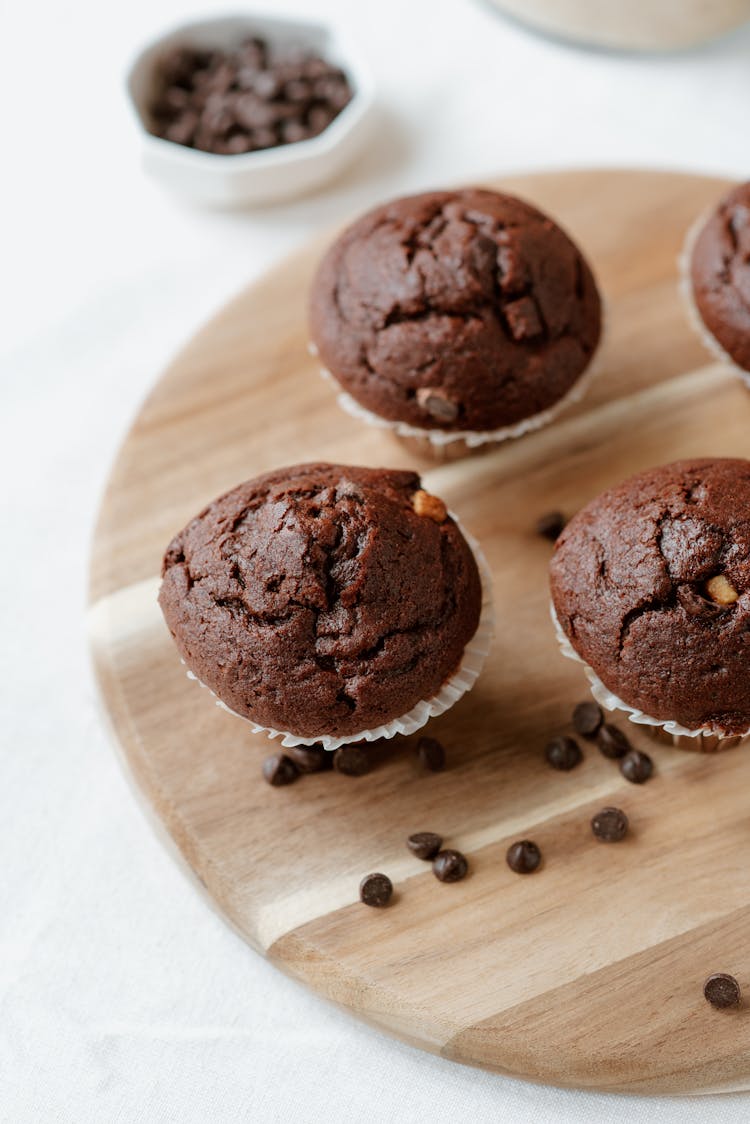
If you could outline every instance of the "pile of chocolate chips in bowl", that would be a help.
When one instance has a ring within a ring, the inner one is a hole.
[[[254,36],[243,41],[237,48],[226,50],[174,47],[162,56],[157,69],[156,90],[150,106],[151,132],[164,139],[213,154],[232,155],[254,152],[309,139],[322,133],[353,98],[346,72],[312,52],[290,48],[275,50],[264,40]]]

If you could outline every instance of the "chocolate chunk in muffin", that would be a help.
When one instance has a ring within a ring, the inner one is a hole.
[[[307,737],[348,736],[386,723],[434,695],[459,665],[465,646],[478,628],[482,587],[473,555],[455,522],[448,516],[440,522],[416,512],[411,499],[421,486],[416,473],[309,463],[273,472],[242,484],[213,502],[172,540],[164,558],[160,605],[179,650],[188,667],[233,711],[261,725]]]
[[[557,617],[574,649],[611,691],[627,704],[660,721],[673,720],[691,730],[702,730],[722,735],[744,734],[750,727],[750,462],[738,459],[703,459],[679,462],[642,473],[596,498],[571,521],[558,540],[551,564],[551,590]]]
[[[750,371],[750,181],[735,188],[725,196],[703,226],[693,245],[690,263],[690,279],[694,301],[704,325],[734,362],[746,371]]]
[[[486,431],[507,426],[548,409],[569,391],[588,364],[600,338],[601,304],[590,268],[575,244],[548,216],[515,197],[486,190],[472,189],[404,197],[374,209],[343,232],[324,257],[310,291],[311,336],[326,367],[356,400],[382,418],[401,421],[423,429]]]

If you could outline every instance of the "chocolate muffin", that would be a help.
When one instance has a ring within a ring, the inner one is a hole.
[[[309,296],[311,337],[325,366],[356,401],[382,419],[426,430],[488,432],[511,426],[549,409],[569,392],[591,360],[601,334],[600,298],[589,266],[574,243],[548,216],[518,198],[487,190],[473,189],[403,197],[373,210],[343,232],[323,258]]]
[[[750,181],[737,187],[726,195],[698,233],[693,244],[689,262],[689,279],[693,300],[704,327],[734,363],[744,371],[750,372]]]
[[[422,700],[431,698],[456,669],[479,621],[483,593],[473,553],[441,501],[423,491],[416,473],[325,464],[305,464],[272,472],[242,484],[213,502],[174,537],[165,554],[159,603],[185,664],[233,711],[259,725],[305,737],[353,735],[400,717]]]
[[[643,472],[593,500],[568,524],[557,541],[551,564],[551,593],[558,620],[575,651],[610,691],[626,704],[661,722],[673,721],[688,729],[728,736],[750,731],[750,462],[738,459],[700,459],[680,462]]]

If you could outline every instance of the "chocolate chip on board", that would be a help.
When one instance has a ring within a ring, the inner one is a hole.
[[[511,870],[520,874],[528,874],[537,870],[541,862],[541,853],[538,846],[531,840],[522,840],[511,844],[506,853],[506,861]]]
[[[359,890],[360,900],[366,905],[379,908],[386,906],[390,902],[393,892],[393,886],[389,877],[382,873],[377,872],[366,875],[360,883]]]
[[[442,882],[455,882],[464,878],[468,871],[468,864],[465,856],[456,850],[446,849],[438,853],[434,858],[432,867],[435,877]]]
[[[289,749],[289,755],[292,759],[301,773],[312,773],[329,770],[333,767],[333,760],[334,754],[317,745],[311,746],[299,745]]]
[[[609,723],[603,723],[597,734],[597,744],[600,751],[603,755],[611,759],[616,759],[625,756],[632,748],[628,738],[619,728]]]
[[[429,771],[440,771],[444,769],[446,761],[445,749],[441,742],[434,738],[425,736],[420,738],[417,744],[417,753],[420,761]]]
[[[567,521],[563,513],[559,511],[551,511],[544,514],[537,519],[534,527],[536,534],[553,542],[557,539],[564,528]]]
[[[412,834],[408,837],[406,843],[407,847],[415,857],[427,861],[432,860],[439,852],[443,841],[441,836],[435,833],[429,832],[420,832]]]
[[[605,843],[620,842],[628,832],[629,824],[627,815],[620,809],[610,806],[602,809],[591,819],[591,828],[594,835],[597,839]]]
[[[572,721],[575,732],[588,739],[594,739],[602,725],[604,720],[603,710],[596,702],[586,700],[576,705],[573,712]]]
[[[560,735],[551,740],[545,748],[545,759],[552,768],[562,771],[569,771],[579,764],[583,759],[583,755],[579,746],[574,738],[564,735]]]
[[[294,782],[299,777],[299,769],[291,758],[282,754],[275,754],[266,758],[262,767],[263,776],[267,783],[275,787],[285,786]]]
[[[649,755],[636,749],[631,749],[620,761],[620,771],[625,778],[632,783],[639,784],[645,783],[653,774],[653,761]]]
[[[341,746],[333,753],[333,768],[340,773],[349,776],[361,776],[369,772],[371,763],[369,753],[364,746],[352,743]]]
[[[704,995],[707,1001],[714,1007],[718,1009],[724,1009],[739,1005],[741,1000],[741,990],[738,982],[734,976],[724,973],[714,973],[705,980],[704,987]]]

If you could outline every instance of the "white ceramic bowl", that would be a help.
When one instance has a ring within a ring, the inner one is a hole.
[[[144,168],[170,188],[201,202],[219,205],[271,202],[310,191],[342,171],[361,150],[370,133],[374,114],[374,94],[369,72],[352,44],[336,31],[321,24],[266,16],[236,15],[185,24],[160,37],[140,52],[128,72],[127,87],[142,137]],[[149,131],[149,106],[154,93],[159,60],[168,49],[179,46],[225,49],[236,46],[250,35],[258,35],[277,47],[296,46],[307,48],[342,67],[347,74],[354,94],[349,104],[319,136],[310,139],[257,152],[228,156],[203,152],[159,138]]]

